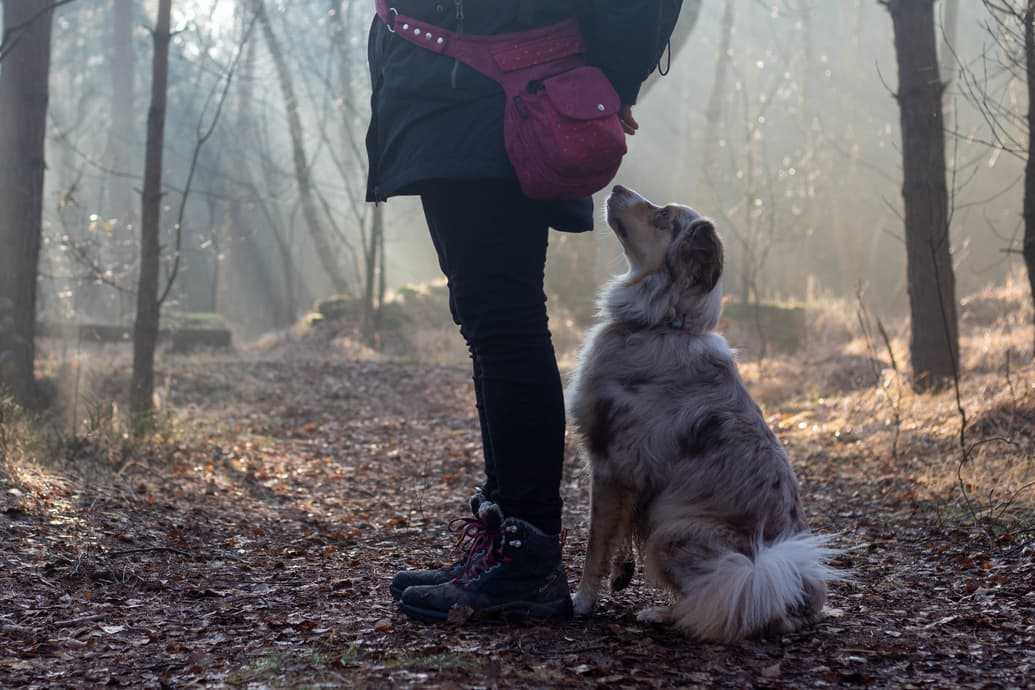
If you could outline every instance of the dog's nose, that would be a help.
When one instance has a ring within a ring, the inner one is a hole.
[[[628,189],[621,185],[615,185],[613,189],[613,194],[621,195],[630,193]]]

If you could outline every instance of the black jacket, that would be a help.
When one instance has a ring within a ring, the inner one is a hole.
[[[382,201],[392,196],[418,193],[417,183],[430,179],[494,179],[515,177],[502,141],[503,93],[497,82],[452,59],[426,51],[390,33],[376,16],[369,35],[368,54],[372,83],[372,116],[367,138],[369,165],[367,201]],[[396,0],[391,4],[401,13],[457,32],[459,6],[463,11],[463,33],[474,35],[490,35],[533,29],[578,15],[592,52],[592,59],[609,77],[625,104],[635,104],[641,84],[655,67],[670,34],[681,0],[465,0]],[[554,204],[554,227],[581,231],[592,227],[592,205],[587,201]]]

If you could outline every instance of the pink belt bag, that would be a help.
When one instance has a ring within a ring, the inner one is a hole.
[[[591,195],[612,182],[627,151],[624,131],[618,115],[621,105],[619,96],[603,72],[585,61],[585,45],[576,19],[531,31],[493,36],[463,36],[400,14],[383,0],[376,0],[377,13],[389,30],[408,41],[430,51],[456,59],[499,83],[506,94],[504,125],[505,147],[525,196],[540,200],[574,199]]]

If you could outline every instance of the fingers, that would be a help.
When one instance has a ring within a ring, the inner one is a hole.
[[[632,106],[623,106],[619,114],[623,129],[627,135],[635,135],[640,126],[633,115]]]

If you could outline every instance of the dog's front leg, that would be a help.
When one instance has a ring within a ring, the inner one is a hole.
[[[598,600],[601,581],[608,574],[617,537],[624,532],[623,524],[629,520],[631,503],[623,494],[620,487],[612,481],[594,477],[591,492],[591,513],[590,532],[583,572],[574,602],[576,615],[586,615],[590,613]]]

